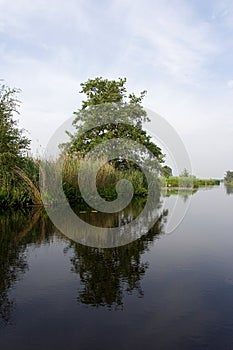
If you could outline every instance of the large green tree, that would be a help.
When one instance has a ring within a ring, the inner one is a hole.
[[[20,103],[17,96],[20,91],[19,89],[11,88],[3,84],[0,84],[0,169],[8,170],[16,165],[20,165],[30,144],[30,140],[23,134],[23,130],[18,127],[17,120],[14,118],[15,114],[19,114],[18,109]]]
[[[228,184],[233,185],[233,171],[227,171],[225,175],[224,180],[225,184]]]
[[[38,180],[38,166],[33,159],[27,156],[28,148],[29,150],[30,141],[24,134],[24,130],[19,128],[18,123],[14,116],[19,115],[19,108],[20,102],[18,98],[19,89],[9,87],[0,81],[0,206],[19,205],[25,202],[41,203],[40,194],[35,184]]]
[[[70,134],[71,140],[66,146],[66,149],[69,154],[75,154],[81,157],[84,156],[97,145],[104,141],[112,139],[121,138],[128,140],[132,140],[146,147],[156,159],[158,163],[162,163],[164,156],[161,150],[156,144],[152,142],[151,138],[148,134],[142,127],[142,123],[149,120],[146,112],[142,106],[142,101],[147,91],[142,91],[138,97],[133,93],[127,94],[126,85],[126,79],[110,80],[99,77],[89,80],[81,84],[82,90],[79,92],[86,94],[86,99],[82,102],[82,106],[78,111],[74,112],[75,118],[73,122],[74,127],[78,130],[78,133]],[[125,161],[121,160],[114,163],[118,166],[125,165]],[[118,124],[114,123],[117,118]],[[101,121],[98,126],[98,121]],[[140,154],[141,160],[143,157]]]

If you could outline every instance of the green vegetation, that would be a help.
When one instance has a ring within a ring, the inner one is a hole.
[[[162,176],[167,177],[165,178],[170,177],[172,176],[172,168],[166,165],[162,167],[161,172]]]
[[[103,198],[107,199],[114,199],[117,197],[116,186],[117,182],[122,179],[126,179],[132,183],[134,190],[134,194],[141,197],[146,195],[148,186],[146,179],[144,175],[140,170],[136,169],[129,169],[125,170],[117,169],[111,164],[107,162],[101,167],[101,160],[96,160],[87,162],[85,166],[85,172],[87,176],[85,178],[85,186],[87,189],[91,187],[89,183],[90,179],[89,174],[97,171],[96,185],[99,193]],[[79,170],[81,164],[83,160],[81,159],[75,159],[72,157],[67,156],[65,159],[63,169],[63,185],[64,191],[69,201],[75,203],[77,199],[81,199],[82,197],[79,190],[78,179],[77,174]],[[156,182],[157,177],[153,178]],[[91,197],[91,191],[90,194]]]
[[[73,124],[76,130],[75,134],[69,134],[70,138],[68,143],[61,145],[62,154],[64,158],[63,171],[63,189],[70,203],[81,202],[82,197],[79,188],[77,175],[86,155],[94,148],[106,141],[105,145],[91,159],[85,161],[87,175],[85,179],[85,186],[88,191],[90,187],[88,173],[97,172],[96,184],[99,194],[108,201],[117,198],[116,185],[119,180],[125,179],[132,183],[135,196],[142,197],[147,196],[149,185],[158,190],[159,186],[166,188],[187,188],[194,189],[204,186],[219,185],[219,180],[211,179],[198,179],[190,175],[185,168],[180,176],[172,176],[172,169],[167,165],[163,165],[165,156],[160,148],[154,143],[149,135],[142,128],[142,123],[150,120],[142,106],[142,101],[147,91],[142,91],[138,97],[134,93],[128,94],[125,85],[127,79],[110,80],[99,77],[87,81],[81,84],[82,92],[86,97],[80,109],[74,113],[74,119]],[[39,169],[40,161],[34,159],[28,155],[30,141],[25,135],[23,130],[19,128],[15,116],[19,114],[20,102],[17,97],[20,90],[12,88],[0,83],[0,208],[21,207],[42,204],[39,188]],[[60,199],[54,187],[54,193],[46,193],[46,183],[43,195],[49,205]],[[112,139],[117,140],[116,145],[120,150],[120,155],[112,160],[111,155],[112,150],[108,143]],[[127,139],[136,142],[144,147],[140,152],[130,151]],[[141,164],[146,164],[147,169],[153,169],[149,184],[140,168]],[[57,166],[56,162],[48,161],[44,172],[54,174]],[[42,182],[51,181],[50,186],[56,187],[56,179],[44,175],[42,170]],[[227,171],[224,181],[228,185],[233,185],[233,172]],[[119,139],[125,139],[124,145],[120,143]],[[129,155],[129,159],[125,159],[124,154]]]
[[[174,188],[193,188],[195,189],[200,187],[211,186],[220,185],[220,180],[218,179],[201,179],[188,176],[174,176],[170,177],[162,177],[160,178],[161,186],[165,188],[169,187]]]
[[[105,79],[101,78],[90,79],[81,84],[82,90],[80,91],[86,95],[86,100],[83,101],[81,109],[74,113],[75,117],[73,124],[77,131],[75,134],[69,134],[71,142],[61,145],[65,159],[63,170],[63,187],[66,195],[70,202],[75,201],[81,198],[78,183],[77,174],[85,156],[98,145],[103,145],[104,142],[114,139],[116,143],[116,147],[120,148],[120,156],[115,159],[111,158],[114,147],[105,144],[95,156],[93,154],[86,166],[86,173],[85,186],[87,189],[91,188],[88,175],[94,172],[98,172],[96,184],[99,194],[106,199],[115,199],[117,195],[116,189],[116,185],[119,180],[125,179],[131,182],[133,186],[135,196],[144,196],[147,194],[148,186],[145,176],[139,167],[144,164],[154,170],[151,180],[157,188],[159,187],[158,175],[161,165],[164,161],[164,156],[160,148],[151,141],[151,137],[142,129],[142,123],[149,120],[146,113],[141,104],[146,92],[142,91],[139,97],[132,93],[127,95],[126,86],[125,88],[126,79],[119,79],[118,81]],[[139,144],[144,146],[147,152],[143,151],[136,154],[135,150],[129,147],[128,140],[137,142]],[[129,156],[136,157],[136,162],[125,159],[124,155]],[[119,139],[124,139],[124,145],[120,143]],[[100,166],[101,160],[107,160],[101,163],[105,165]],[[95,128],[96,121],[100,122]],[[107,161],[108,155],[111,160]]]
[[[28,157],[27,152],[31,141],[24,135],[23,130],[19,129],[17,122],[14,118],[14,114],[19,114],[18,110],[20,102],[17,97],[19,90],[14,88],[10,88],[4,84],[0,85],[0,196],[1,208],[11,207],[14,206],[16,207],[39,203],[40,201],[40,197],[39,192],[35,184],[38,180],[38,166],[32,158]]]
[[[224,180],[225,185],[230,186],[232,186],[233,188],[233,171],[227,171],[225,175]]]
[[[80,91],[86,95],[86,100],[83,101],[81,109],[74,113],[75,117],[73,124],[77,131],[74,135],[69,134],[70,138],[70,142],[64,145],[65,152],[76,157],[82,158],[97,145],[109,140],[123,138],[127,143],[127,140],[132,140],[144,146],[151,154],[147,153],[146,156],[149,160],[152,154],[156,159],[158,163],[163,163],[165,155],[163,155],[161,149],[151,141],[151,137],[142,128],[143,121],[150,121],[146,113],[141,104],[146,92],[142,91],[139,97],[132,93],[127,95],[125,84],[127,79],[119,79],[119,81],[105,79],[101,78],[90,79],[81,84],[82,90]],[[111,161],[115,168],[130,169],[135,169],[135,165],[122,159]],[[98,156],[106,157],[109,151],[106,146],[101,149],[102,155],[98,154]],[[92,127],[96,125],[96,120],[99,124],[96,127]],[[141,153],[138,160],[143,158]],[[124,154],[124,147],[122,151]]]
[[[165,175],[161,177],[160,178],[161,187],[166,188],[177,188],[192,189],[196,189],[200,187],[211,186],[220,185],[220,180],[218,179],[201,179],[197,178],[189,173],[187,169],[185,168],[181,173],[179,176],[168,176],[162,172],[162,175]]]
[[[233,192],[233,171],[227,171],[224,177],[224,183],[227,195],[228,194],[232,194]]]
[[[5,85],[1,85],[0,88],[0,158],[1,170],[11,171],[15,165],[19,166],[22,164],[26,151],[29,147],[30,142],[23,134],[23,130],[19,129],[17,125],[17,121],[13,117],[14,113],[18,114],[19,101],[17,97],[19,90],[10,88]]]

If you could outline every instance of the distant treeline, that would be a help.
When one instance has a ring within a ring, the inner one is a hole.
[[[183,188],[191,188],[196,189],[200,187],[211,186],[220,185],[221,180],[217,179],[201,179],[190,176],[170,176],[168,177],[162,177],[160,178],[161,184],[162,187]]]

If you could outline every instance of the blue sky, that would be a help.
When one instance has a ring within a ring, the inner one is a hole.
[[[111,79],[126,77],[128,90],[137,93],[145,88],[148,92],[143,104],[162,116],[176,129],[183,141],[190,155],[195,175],[205,177],[223,177],[225,171],[233,168],[233,26],[233,1],[227,1],[189,1],[112,0],[107,1],[81,0],[49,0],[18,0],[12,1],[0,0],[0,76],[8,85],[22,88],[20,98],[23,103],[21,107],[20,125],[28,130],[34,151],[46,145],[56,128],[79,108],[82,96],[78,94],[81,82],[99,75]]]

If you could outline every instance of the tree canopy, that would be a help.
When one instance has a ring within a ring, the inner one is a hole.
[[[233,171],[227,171],[224,178],[224,182],[227,184],[233,184]]]
[[[163,176],[168,177],[172,176],[172,168],[167,165],[166,165],[162,167],[162,171],[161,172]]]
[[[41,203],[40,194],[34,182],[37,183],[38,179],[38,165],[33,161],[34,160],[26,155],[31,141],[24,135],[24,130],[18,127],[18,122],[15,118],[15,115],[19,115],[18,109],[19,109],[20,102],[17,97],[20,90],[15,88],[11,88],[6,85],[0,83],[0,195],[1,207],[6,207],[14,205],[18,206],[24,203]]]
[[[15,165],[19,165],[24,157],[25,153],[29,146],[30,142],[27,137],[23,135],[23,130],[18,127],[18,122],[14,118],[14,114],[19,114],[18,110],[20,102],[17,98],[17,94],[21,91],[19,89],[11,88],[3,84],[0,84],[0,167],[11,167],[13,163]]]
[[[104,141],[115,138],[122,138],[135,141],[144,146],[152,153],[159,163],[163,162],[164,155],[159,147],[152,142],[151,138],[142,127],[142,123],[149,120],[146,112],[142,106],[142,101],[147,91],[142,91],[138,97],[133,93],[127,94],[126,85],[126,78],[115,80],[109,80],[98,77],[89,80],[81,84],[82,90],[79,92],[86,94],[86,99],[82,102],[82,106],[78,111],[74,112],[75,118],[73,122],[74,127],[79,131],[77,134],[70,135],[71,139],[67,148],[69,154],[75,154],[80,157],[84,157],[94,147]],[[114,164],[124,164],[123,160]],[[115,123],[116,119],[121,122]]]

